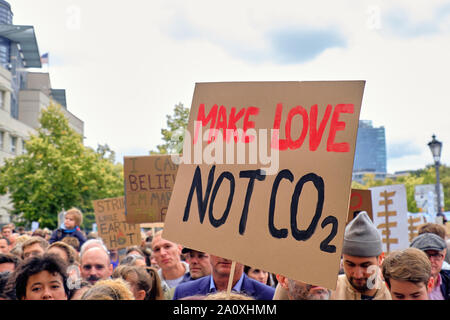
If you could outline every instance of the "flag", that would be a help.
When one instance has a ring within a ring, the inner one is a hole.
[[[48,57],[49,59],[49,55],[48,53],[44,53],[41,57],[40,60],[41,58],[41,64],[48,64],[49,62]]]

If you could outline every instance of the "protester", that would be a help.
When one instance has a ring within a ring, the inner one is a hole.
[[[64,221],[59,228],[52,233],[49,243],[54,243],[52,242],[60,241],[67,236],[71,236],[77,238],[82,246],[86,240],[85,235],[81,231],[80,227],[82,223],[83,216],[80,210],[76,208],[72,208],[66,212],[64,217]]]
[[[137,246],[131,246],[126,248],[125,256],[131,255],[139,255],[145,258],[145,255],[143,251]]]
[[[381,237],[377,229],[370,219],[366,212],[362,211],[346,226],[345,231],[342,251],[343,257],[344,274],[338,276],[337,286],[335,291],[331,295],[331,300],[390,300],[391,298],[388,288],[381,278],[381,273],[379,267],[383,259],[382,250],[382,242]]]
[[[12,271],[0,271],[0,300],[16,300],[16,298],[13,290],[11,290],[12,287],[10,282],[10,278],[13,273]]]
[[[90,288],[82,295],[81,300],[134,300],[133,294],[129,288],[127,284],[123,279],[119,278],[115,279],[100,280]]]
[[[127,281],[134,296],[135,300],[150,300],[150,291],[152,287],[152,280],[149,274],[144,268],[128,265],[120,265],[113,273],[112,278],[121,278],[126,281]]]
[[[103,249],[109,256],[109,252],[107,248],[101,239],[100,238],[98,239],[92,239],[88,240],[81,246],[79,251],[80,253],[80,258],[84,253],[84,252],[93,247],[98,247]]]
[[[145,260],[145,258],[140,255],[130,254],[125,257],[120,261],[119,266],[122,265],[126,265],[142,267],[147,267]]]
[[[199,251],[197,251],[186,247],[181,250],[184,255],[185,253],[186,261],[189,265],[189,276],[191,280],[194,280],[211,274],[211,267],[210,258],[209,254]]]
[[[152,242],[152,249],[157,263],[160,267],[158,274],[161,280],[162,289],[167,300],[171,299],[173,295],[173,291],[179,284],[190,280],[189,275],[189,265],[185,262],[181,260],[181,256],[180,258],[182,246],[162,238],[162,231],[158,231],[154,236]]]
[[[0,253],[9,253],[10,249],[10,242],[8,238],[6,238],[2,237],[1,239],[0,237]]]
[[[67,266],[74,265],[72,264],[78,263],[79,258],[77,253],[75,249],[71,246],[61,241],[59,241],[52,243],[47,249],[47,253],[50,254],[55,254],[59,256],[63,259],[62,260],[66,262]]]
[[[442,270],[442,266],[447,248],[445,241],[437,235],[432,233],[423,233],[412,240],[410,247],[416,248],[425,252],[431,263],[431,274],[434,280],[432,290],[429,296],[430,300],[450,300],[450,270]]]
[[[46,234],[44,230],[43,229],[39,229],[39,228],[35,230],[32,234],[32,236],[37,236],[41,237],[47,241],[49,241],[46,238]]]
[[[200,278],[196,280],[186,282],[179,285],[175,288],[173,299],[175,300],[194,295],[204,295],[219,291],[226,291],[227,289],[230,276],[232,261],[227,259],[212,255],[210,255],[210,259],[212,271],[211,275]],[[250,278],[243,272],[244,267],[241,263],[236,263],[232,283],[232,290],[239,293],[243,293],[256,299],[257,300],[272,300],[275,289]]]
[[[3,226],[2,227],[1,231],[1,235],[3,238],[7,238],[11,243],[11,239],[10,238],[13,232],[12,226],[8,224]]]
[[[35,236],[24,242],[21,247],[22,249],[22,259],[26,259],[32,257],[32,256],[43,255],[46,251],[49,245],[47,241],[43,238],[41,237]]]
[[[418,249],[414,248],[408,248],[408,249],[391,252],[382,263],[382,271],[383,277],[390,291],[393,300],[428,300],[428,293],[430,293],[433,286],[434,279],[431,276],[431,264],[425,253]]]
[[[70,291],[70,296],[69,300],[81,300],[82,295],[93,286],[87,281],[83,280],[82,280],[78,283],[80,284]]]
[[[278,284],[273,300],[330,300],[331,291],[323,287],[306,284],[306,283],[288,278],[282,275],[277,275]]]
[[[80,250],[80,244],[79,240],[75,237],[70,236],[66,236],[60,241],[67,244],[74,248],[78,253]]]
[[[109,279],[112,275],[113,269],[108,253],[101,247],[93,247],[88,249],[81,254],[81,275],[83,279],[91,283],[91,284],[95,284],[99,280]]]
[[[446,236],[446,228],[441,225],[434,223],[425,223],[419,227],[418,234],[420,235],[424,233],[432,233],[437,235],[443,239],[445,242]],[[450,270],[450,263],[445,260],[449,260],[450,254],[448,248],[442,265],[442,269],[445,270]]]
[[[271,275],[270,273],[261,269],[255,268],[245,265],[244,267],[244,271],[246,275],[255,280],[267,285],[272,286]]]
[[[8,253],[4,254],[0,253],[0,272],[9,271],[13,272],[17,266],[18,266],[21,261],[19,258],[14,255]]]
[[[66,283],[67,281],[67,276],[64,263],[60,258],[54,255],[45,255],[41,256],[33,256],[26,260],[23,264],[19,265],[12,276],[15,284],[15,293],[18,300],[67,300],[69,295],[69,290]]]

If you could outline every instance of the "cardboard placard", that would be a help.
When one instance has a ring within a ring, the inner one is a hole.
[[[409,243],[411,243],[414,238],[418,236],[418,232],[421,225],[425,223],[424,215],[421,213],[409,213],[408,211],[408,229]]]
[[[389,185],[370,188],[372,192],[373,214],[374,212],[373,219],[374,223],[381,235],[383,240],[383,251],[388,253],[394,250],[401,250],[409,247],[408,215],[407,206],[406,190],[405,185],[401,184],[399,185]]]
[[[170,155],[153,155],[149,156],[142,156],[124,157],[124,170],[126,209],[126,222],[131,223],[164,222],[176,177],[178,166],[172,160]]]
[[[136,224],[128,224],[125,220],[125,212],[124,197],[119,197],[115,198],[111,198],[98,200],[94,200],[93,203],[96,220],[98,236],[101,237],[108,249],[118,249],[141,244],[141,235],[140,226]]]
[[[323,81],[319,82],[290,82],[196,83],[188,126],[184,141],[183,155],[165,222],[163,237],[184,246],[276,273],[308,283],[334,289],[338,275],[344,230],[347,219],[356,136],[365,81]]]
[[[450,237],[450,222],[446,222],[445,226],[446,230],[446,233],[447,237]]]
[[[362,211],[366,211],[371,220],[373,221],[372,205],[371,190],[357,189],[351,189],[349,208],[347,222],[347,224],[356,217],[357,214]]]

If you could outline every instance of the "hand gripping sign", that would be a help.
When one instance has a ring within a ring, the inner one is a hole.
[[[259,82],[237,83],[196,83],[187,131],[184,140],[183,152],[165,222],[163,237],[186,246],[312,284],[334,289],[338,275],[343,236],[348,214],[351,178],[357,130],[365,81],[331,81],[327,82]]]

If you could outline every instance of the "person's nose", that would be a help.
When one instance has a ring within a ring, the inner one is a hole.
[[[356,267],[354,273],[354,277],[358,279],[362,278],[364,274],[363,268],[359,267]]]
[[[42,299],[45,300],[52,300],[53,298],[52,294],[49,288],[44,288],[43,294],[42,295]]]

